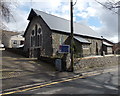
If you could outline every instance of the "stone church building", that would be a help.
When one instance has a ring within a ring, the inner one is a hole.
[[[70,21],[53,15],[40,11],[33,9],[31,9],[31,11],[28,17],[29,23],[24,34],[25,39],[24,46],[24,51],[27,53],[28,57],[36,58],[40,56],[47,57],[53,57],[57,56],[58,53],[59,55],[59,46],[62,45],[69,45],[70,43]],[[103,46],[105,44],[106,44],[106,48],[109,47],[109,53],[112,53],[112,45],[107,43],[104,43],[102,38],[93,30],[87,26],[79,24],[80,23],[74,23],[74,53],[77,54],[78,57],[84,56],[95,55],[102,55],[100,54],[104,51]]]

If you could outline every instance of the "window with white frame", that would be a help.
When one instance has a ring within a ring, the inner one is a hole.
[[[89,45],[85,44],[83,44],[82,47],[84,49],[88,49],[89,47]]]

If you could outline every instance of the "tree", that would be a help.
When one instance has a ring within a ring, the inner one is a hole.
[[[0,16],[0,29],[7,29],[7,25],[4,23],[7,22],[7,23],[10,22],[10,18],[13,18],[14,21],[14,17],[11,9],[13,7],[11,6],[16,6],[15,2],[12,2],[12,0],[9,0],[9,3],[8,0],[0,0],[0,13],[1,11]]]
[[[119,10],[116,8],[120,8],[120,1],[116,1],[115,3],[115,0],[109,0],[103,3],[102,3],[97,0],[95,0],[96,2],[100,4],[107,9],[117,14],[119,13],[117,11]]]

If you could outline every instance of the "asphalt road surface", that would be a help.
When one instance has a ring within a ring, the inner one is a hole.
[[[69,82],[64,82],[50,85],[39,88],[34,89],[34,88],[31,90],[23,92],[17,93],[14,94],[39,94],[40,96],[44,94],[50,94],[48,95],[56,94],[97,94],[95,95],[99,94],[115,94],[115,96],[119,96],[118,93],[120,94],[118,88],[119,90],[118,79],[119,76],[118,71],[117,69],[115,70],[110,72],[99,74],[100,75],[91,76],[84,78],[80,78],[73,80],[67,81]],[[90,95],[86,95],[88,96]],[[104,95],[106,96],[108,95]]]
[[[55,74],[50,74],[54,72],[54,69],[47,65],[42,62],[37,62],[34,60],[30,60],[30,58],[24,58],[6,51],[4,51],[1,58],[2,58],[2,75],[4,75],[0,78],[4,79],[2,81],[2,88],[5,89],[9,89],[17,85],[21,86],[23,85],[25,86],[30,82],[34,83],[43,82],[43,85],[41,85],[33,86],[29,88],[25,88],[21,90],[17,90],[5,93],[8,94],[16,94],[13,96],[18,96],[19,93],[19,96],[25,96],[22,94],[29,94],[26,96],[34,96],[34,94],[38,94],[38,96],[43,96],[43,94],[47,94],[51,95],[56,94],[92,94],[91,96],[93,96],[93,94],[116,94],[118,96],[118,88],[120,88],[118,85],[120,80],[118,80],[119,76],[118,76],[120,72],[118,72],[120,68],[116,67],[116,70],[111,70],[111,71],[106,73],[102,73],[98,75],[92,75],[88,77],[84,78],[78,78],[69,80],[69,79],[65,81],[61,79],[61,81],[59,82],[44,84],[44,79],[42,82],[43,77],[47,76],[46,78],[50,76],[50,77],[54,75]],[[41,72],[45,71],[47,75],[41,74]],[[29,75],[32,73],[34,73],[33,75]],[[35,70],[36,70],[36,71],[32,71]],[[40,71],[40,73],[38,72]],[[46,79],[48,80],[50,79]],[[88,96],[90,95],[86,95]],[[49,67],[46,67],[47,66]],[[38,75],[35,75],[36,74]]]

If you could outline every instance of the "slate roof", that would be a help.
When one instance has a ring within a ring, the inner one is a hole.
[[[11,31],[4,30],[0,30],[0,39],[1,41],[4,36],[10,37],[11,36],[18,35],[20,33]]]
[[[87,40],[79,36],[74,36],[74,40],[75,39],[82,43],[87,43],[89,44],[92,43]]]
[[[41,16],[43,20],[44,20],[51,30],[56,30],[61,32],[70,33],[70,21],[56,16],[49,14],[41,11],[35,10],[37,9],[32,9],[28,18],[29,21],[33,16],[38,15],[36,16]],[[93,37],[101,39],[101,36],[96,32],[89,27],[78,23],[74,23],[74,34],[85,36]]]
[[[103,41],[103,44],[107,46],[111,46],[112,48],[113,45]]]

